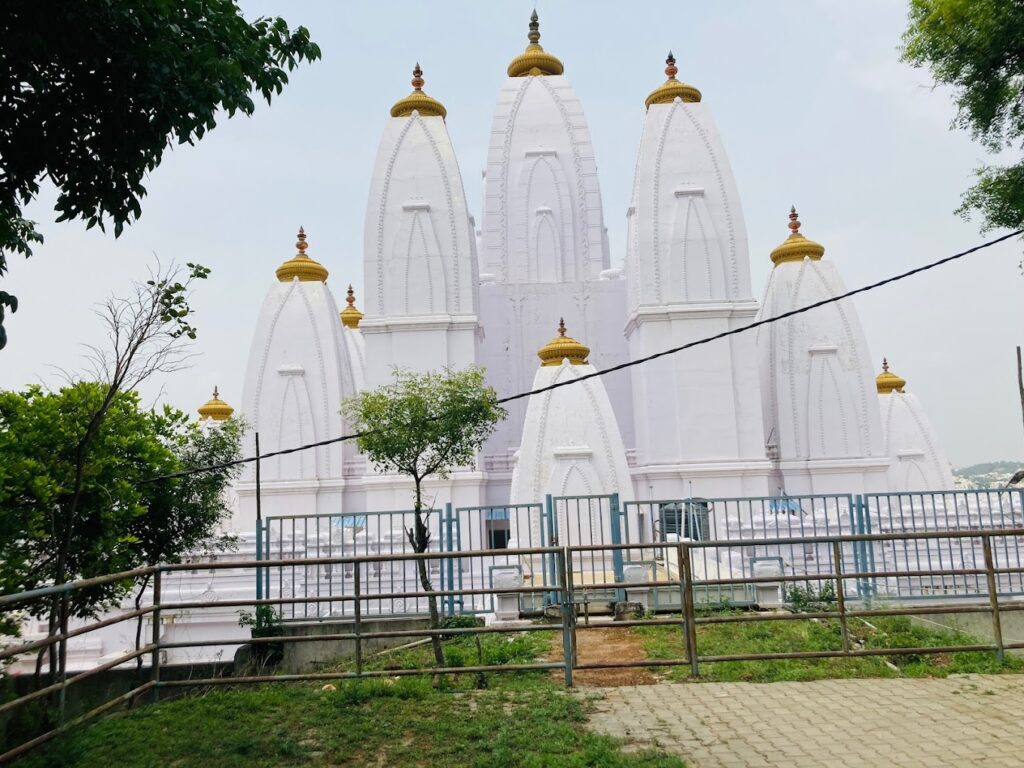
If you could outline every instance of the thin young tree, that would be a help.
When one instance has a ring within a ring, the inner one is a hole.
[[[344,401],[342,412],[351,427],[360,433],[357,446],[381,472],[404,474],[412,479],[414,487],[413,525],[405,531],[414,553],[426,553],[431,540],[423,494],[423,482],[432,477],[447,478],[455,468],[474,466],[477,452],[507,413],[499,404],[496,392],[485,383],[483,370],[475,366],[461,371],[447,370],[418,374],[396,368],[394,382]],[[439,610],[425,560],[416,561],[421,588],[427,593],[431,629],[440,628]],[[444,666],[445,662],[440,636],[433,634],[432,645],[437,666]]]
[[[211,270],[199,264],[188,263],[185,268],[172,264],[164,267],[158,263],[147,281],[135,283],[128,297],[109,297],[96,312],[106,328],[108,342],[106,346],[90,346],[89,360],[92,375],[99,384],[102,393],[97,402],[90,403],[79,434],[70,437],[73,472],[69,487],[51,516],[50,531],[54,547],[52,577],[58,584],[80,575],[68,569],[70,548],[78,529],[78,515],[92,456],[92,447],[111,410],[121,395],[134,391],[154,375],[173,373],[186,367],[192,354],[188,343],[197,337],[197,329],[191,322],[194,314],[189,302],[195,282],[206,278]],[[49,613],[49,632],[66,631],[69,616],[66,603],[54,596]],[[56,677],[58,662],[50,652],[50,673]]]

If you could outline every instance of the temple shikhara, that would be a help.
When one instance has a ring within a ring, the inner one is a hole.
[[[394,367],[420,371],[481,365],[499,395],[513,394],[625,363],[843,293],[842,254],[826,255],[826,247],[806,237],[796,211],[789,212],[788,235],[770,254],[752,254],[775,263],[761,300],[755,299],[741,200],[711,109],[699,88],[683,81],[670,52],[663,79],[646,97],[623,254],[610,254],[595,155],[584,110],[559,59],[541,45],[537,14],[532,15],[525,52],[513,58],[497,95],[484,178],[483,211],[471,214],[446,121],[457,119],[429,92],[419,63],[413,71],[412,92],[396,101],[385,124],[370,185],[364,236],[364,286],[355,292],[342,276],[346,307],[339,313],[324,257],[300,231],[296,255],[280,264],[257,319],[239,408],[267,453],[350,433],[339,411],[342,399],[391,381]],[[781,496],[952,488],[950,466],[919,401],[878,366],[849,300],[510,404],[508,414],[473,466],[431,483],[430,497],[460,507],[535,503],[552,496],[618,494],[620,500]],[[409,508],[411,482],[377,473],[349,442],[268,459],[262,466],[263,515],[337,514]],[[255,524],[255,479],[251,468],[239,484],[238,531],[252,531]],[[786,208],[780,201],[780,236],[786,232]]]

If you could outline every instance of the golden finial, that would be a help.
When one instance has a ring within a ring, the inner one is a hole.
[[[355,307],[355,299],[353,287],[349,284],[347,291],[346,301],[347,307],[339,313],[340,319],[343,325],[347,328],[357,329],[364,314]]]
[[[229,418],[233,412],[233,408],[225,402],[220,399],[217,386],[215,386],[213,392],[213,397],[197,410],[202,420],[224,421]]]
[[[545,51],[540,44],[539,18],[535,8],[530,18],[528,38],[529,42],[524,52],[512,60],[507,69],[508,76],[513,77],[562,75],[564,71],[563,63],[556,57]]]
[[[675,80],[678,69],[676,66],[676,61],[671,50],[670,50],[666,59],[666,66],[665,73],[668,80]]]
[[[539,45],[540,36],[539,29],[539,17],[535,7],[531,14],[529,26],[528,40],[531,45]]]
[[[420,116],[439,116],[445,119],[447,112],[443,104],[427,94],[422,89],[424,84],[423,73],[418,61],[413,70],[413,77],[412,82],[413,90],[411,94],[395,103],[390,112],[392,117],[402,117],[411,115],[413,111],[417,111]]]
[[[695,87],[677,80],[678,69],[676,65],[676,60],[671,49],[665,61],[666,65],[665,69],[666,81],[648,95],[645,104],[648,108],[654,104],[670,104],[678,97],[683,103],[693,103],[701,101],[701,92]]]
[[[295,246],[297,250],[296,255],[279,266],[276,271],[277,278],[282,282],[289,282],[296,277],[301,281],[316,281],[325,282],[329,273],[325,267],[306,255],[307,246],[305,229],[300,225]]]
[[[560,318],[558,329],[558,335],[538,351],[538,357],[542,360],[541,367],[559,366],[565,358],[573,365],[582,365],[587,363],[587,358],[590,352],[589,348],[575,339],[566,335],[567,330],[564,322],[564,318]]]
[[[791,206],[788,226],[790,233],[789,237],[771,252],[770,257],[774,264],[785,262],[802,262],[806,257],[815,260],[820,260],[825,252],[824,246],[808,239],[799,231],[801,226],[795,206]]]
[[[890,371],[887,358],[883,358],[882,372],[876,378],[876,386],[879,394],[889,394],[894,391],[902,393],[906,384],[906,380],[894,373]]]
[[[792,231],[790,232],[794,234],[798,233],[801,223],[798,218],[798,214],[794,206],[791,206],[791,210],[789,216],[790,222],[787,227]]]

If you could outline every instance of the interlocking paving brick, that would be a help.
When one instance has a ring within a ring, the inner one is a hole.
[[[655,747],[681,755],[693,768],[752,768],[757,765],[802,768],[840,764],[935,768],[970,765],[991,766],[1024,766],[1024,729],[1020,729],[1020,705],[1024,691],[1024,676],[1006,675],[995,676],[967,675],[940,679],[879,679],[773,683],[679,683],[586,690],[595,705],[590,724],[594,730],[625,739],[635,748]]]

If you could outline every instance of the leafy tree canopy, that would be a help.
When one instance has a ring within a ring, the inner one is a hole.
[[[417,485],[417,510],[423,504],[419,492],[420,481],[430,476],[447,477],[452,468],[473,464],[476,453],[493,431],[497,423],[506,416],[506,411],[498,405],[496,392],[485,384],[483,369],[472,367],[462,371],[445,370],[420,374],[396,369],[394,383],[360,393],[344,403],[343,412],[351,426],[362,434],[357,441],[359,449],[382,471],[409,475]]]
[[[141,409],[137,392],[118,392],[90,444],[89,456],[74,517],[66,573],[73,579],[123,571],[158,561],[174,561],[215,535],[220,522],[229,514],[221,495],[231,475],[231,469],[150,483],[144,480],[195,466],[231,460],[238,457],[240,425],[229,420],[222,427],[206,431],[180,411],[166,407],[159,411]],[[21,392],[0,391],[0,587],[4,594],[26,590],[55,582],[58,542],[65,533],[76,476],[76,450],[89,422],[107,394],[107,386],[92,382],[78,382],[51,393],[35,385]],[[72,615],[89,616],[124,596],[132,585],[127,582],[76,592],[71,608]],[[37,616],[50,607],[42,603],[28,608]]]
[[[115,236],[140,215],[144,176],[159,164],[168,145],[194,143],[215,126],[218,110],[249,115],[255,111],[254,95],[270,101],[288,81],[287,72],[304,60],[317,60],[321,53],[303,26],[292,30],[282,18],[245,19],[235,0],[86,0],[5,0],[0,6],[0,192],[0,276],[6,271],[6,252],[32,255],[32,244],[43,241],[34,223],[22,217],[22,208],[38,194],[40,180],[47,177],[58,189],[57,220],[84,219],[89,227],[112,222]],[[17,310],[16,298],[0,290],[0,348],[4,347],[3,310]]]
[[[903,59],[918,67],[929,67],[937,83],[953,86],[958,112],[954,125],[969,131],[973,137],[993,152],[1020,148],[1024,142],[1024,4],[1018,0],[910,0],[909,26],[904,35]],[[977,169],[977,184],[965,193],[959,212],[965,216],[977,211],[982,217],[983,230],[1024,227],[1024,160],[1007,166],[987,165]]]

